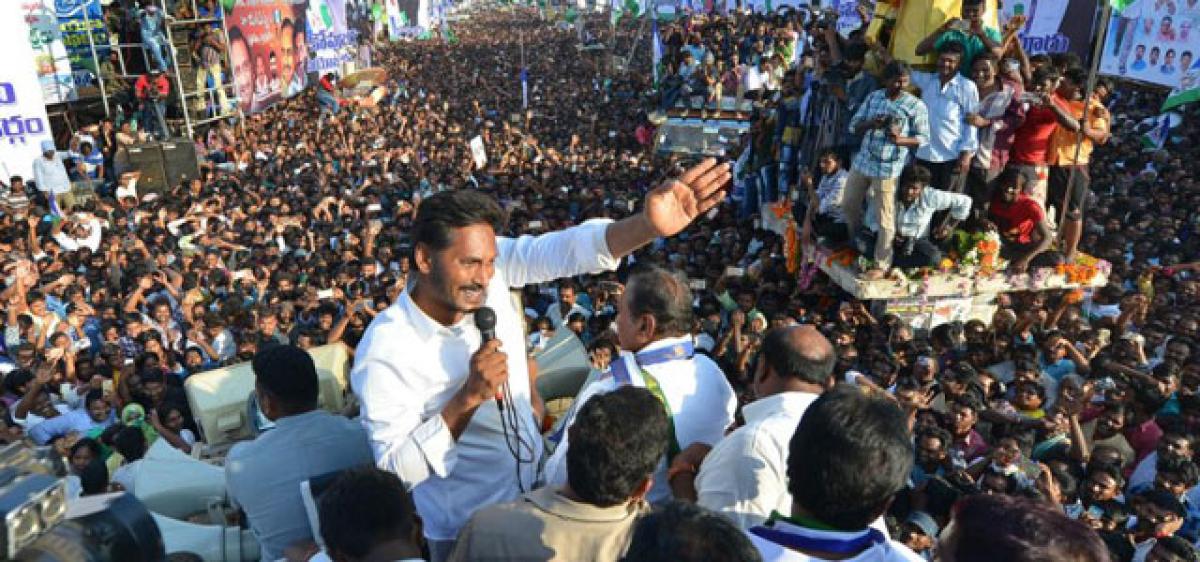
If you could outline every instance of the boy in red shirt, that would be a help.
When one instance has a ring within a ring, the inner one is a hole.
[[[1022,100],[1028,105],[1025,120],[1015,132],[1009,165],[1017,169],[1024,178],[1026,191],[1045,211],[1049,168],[1049,160],[1052,136],[1060,125],[1076,130],[1078,126],[1065,107],[1067,103],[1054,93],[1060,76],[1056,70],[1050,67],[1043,67],[1034,72],[1032,89],[1022,96]]]
[[[1049,251],[1053,238],[1042,207],[1031,197],[1024,192],[1025,177],[1015,168],[1009,166],[997,179],[997,190],[988,208],[989,227],[998,231],[1002,240],[1001,257],[1010,261],[1010,271],[1015,273],[1024,272],[1030,267],[1052,267],[1061,262],[1061,257],[1057,252]]]

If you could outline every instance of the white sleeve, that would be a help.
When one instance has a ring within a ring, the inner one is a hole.
[[[361,402],[361,420],[368,433],[373,455],[379,468],[395,472],[410,489],[434,475],[444,477],[452,470],[457,458],[454,438],[439,411],[425,420],[421,419],[422,403],[419,393],[408,384],[392,364],[376,359],[370,359],[356,366],[352,374],[353,389]]]
[[[102,227],[98,219],[94,219],[88,224],[89,232],[87,238],[80,242],[80,245],[88,248],[94,252],[98,251],[102,240]]]
[[[581,274],[615,270],[621,261],[611,254],[607,244],[606,231],[612,221],[608,219],[592,219],[574,227],[537,236],[522,236],[518,238],[497,238],[498,253],[497,270],[503,274],[508,287],[516,288]]]
[[[53,239],[66,251],[74,251],[78,249],[80,245],[76,239],[63,232],[59,231],[53,235]]]

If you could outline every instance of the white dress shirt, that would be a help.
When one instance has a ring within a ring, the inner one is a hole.
[[[967,115],[979,112],[979,100],[978,89],[972,81],[957,73],[944,86],[937,74],[913,71],[911,75],[912,83],[922,89],[921,98],[928,110],[930,129],[930,140],[916,150],[916,157],[929,162],[947,162],[956,159],[964,152],[974,153],[978,146],[977,129],[967,122]],[[934,186],[944,189],[949,186]]]
[[[71,187],[68,173],[63,162],[63,154],[56,151],[50,159],[40,156],[33,161],[33,173],[37,189],[44,193],[48,192],[59,195],[69,192]]]
[[[695,355],[691,358],[652,364],[644,367],[657,381],[672,411],[676,439],[681,450],[694,443],[716,444],[733,421],[736,407],[736,397],[723,372],[714,362],[704,355]],[[567,437],[568,431],[564,430],[562,440],[545,465],[546,485],[561,486],[567,483],[566,453],[569,445]],[[593,396],[615,390],[620,386],[613,376],[603,376],[589,384],[580,391],[563,427],[569,429],[580,406]],[[654,483],[646,499],[655,504],[670,500],[671,494],[666,477],[665,455],[653,475]],[[617,360],[625,362],[632,384],[641,387],[647,386],[632,352],[623,351]],[[691,335],[682,337],[661,339],[646,346],[643,352],[691,342]]]
[[[793,500],[787,488],[787,460],[790,441],[806,409],[817,399],[819,395],[803,392],[784,392],[760,399],[742,407],[746,424],[720,441],[705,458],[695,482],[699,505],[723,513],[744,529],[762,524],[774,510],[785,515],[791,513]]]
[[[481,336],[469,314],[454,326],[443,326],[422,312],[407,292],[371,322],[358,347],[351,376],[352,388],[361,403],[362,420],[368,431],[376,462],[381,468],[395,472],[411,490],[428,539],[442,541],[452,540],[473,512],[480,507],[515,500],[523,490],[533,490],[542,449],[542,437],[533,421],[521,310],[514,309],[509,289],[575,275],[616,269],[619,263],[608,250],[606,235],[609,220],[593,220],[572,228],[535,237],[498,238],[495,273],[487,289],[486,303],[497,315],[496,334],[508,356],[508,381],[514,403],[521,426],[521,438],[532,448],[521,456],[532,463],[518,463],[506,443],[499,410],[493,400],[480,406],[456,442],[440,413],[468,377],[470,356],[481,346]]]

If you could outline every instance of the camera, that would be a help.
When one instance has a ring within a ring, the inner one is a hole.
[[[22,443],[14,443],[0,448],[0,519],[5,527],[0,535],[0,552],[5,560],[127,560],[132,562],[162,560],[165,556],[161,532],[147,508],[132,494],[121,492],[69,499],[66,462],[53,447],[32,447]]]

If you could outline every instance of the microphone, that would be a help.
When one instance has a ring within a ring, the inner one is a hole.
[[[491,340],[496,339],[495,327],[496,323],[496,316],[494,310],[486,306],[482,306],[475,311],[473,318],[475,323],[481,334],[482,338],[481,346],[486,344]],[[502,390],[498,389],[495,397],[499,410],[503,411],[504,407]]]

